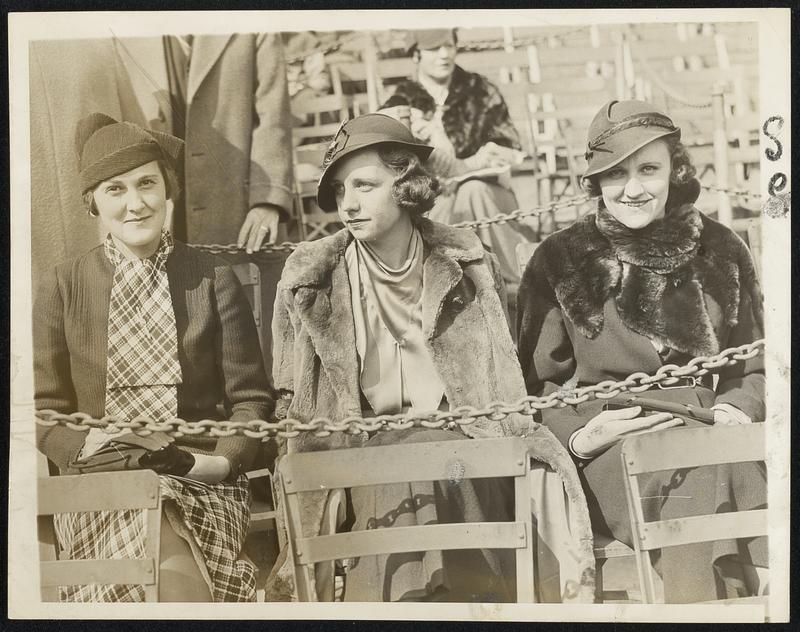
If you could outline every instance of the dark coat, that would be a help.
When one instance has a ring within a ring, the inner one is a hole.
[[[143,125],[147,124],[124,63],[126,54],[123,42],[116,37],[85,39],[52,39],[32,41],[29,48],[29,70],[30,138],[30,174],[31,178],[30,233],[33,292],[54,265],[67,261],[102,242],[104,235],[96,219],[87,214],[81,195],[75,139],[75,128],[77,121],[91,112],[102,112],[116,119]]]
[[[654,373],[665,364],[683,365],[695,356],[749,343],[763,336],[761,295],[748,249],[731,230],[703,215],[699,253],[687,264],[670,273],[668,288],[659,299],[658,309],[653,309],[654,290],[634,274],[622,278],[621,267],[607,240],[596,227],[593,213],[550,236],[537,248],[524,273],[519,294],[518,325],[520,360],[529,394],[544,396],[561,389],[613,380],[622,380],[634,372]],[[712,390],[710,376],[695,388],[650,389],[641,396],[705,407],[725,402],[736,406],[757,422],[765,419],[763,357],[758,357],[721,369],[716,390]],[[631,544],[628,512],[617,445],[592,460],[578,462],[595,528]],[[541,420],[566,446],[571,434],[600,412],[605,400],[591,399],[583,404],[543,410]],[[652,344],[651,339],[664,343],[670,350],[663,360]],[[619,301],[621,295],[639,300]]]
[[[257,334],[248,302],[233,272],[213,256],[176,242],[166,265],[178,336],[178,353],[183,383],[178,386],[178,416],[185,420],[218,419],[217,404],[224,404],[227,418],[234,421],[267,419],[274,409],[274,401],[267,385]],[[63,413],[84,412],[98,419],[104,415],[107,359],[107,322],[114,269],[100,245],[82,256],[58,266],[42,284],[35,303],[33,324],[35,391],[36,409],[52,409]],[[217,440],[183,437],[176,442],[194,451],[214,453],[229,458],[232,473],[249,467],[260,441],[240,435]],[[45,429],[37,425],[38,448],[64,472],[81,449],[86,434],[58,426]]]
[[[292,161],[291,120],[282,45],[278,34],[200,35],[194,38],[187,88],[185,171],[186,192],[185,199],[188,243],[234,243],[246,215],[253,206],[260,204],[274,204],[288,211],[292,203]]]
[[[498,88],[480,74],[468,72],[456,65],[452,74],[442,117],[443,127],[455,150],[457,158],[461,159],[474,155],[480,147],[489,142],[515,149],[521,149],[518,133],[511,121],[507,106]],[[434,100],[421,84],[410,79],[398,84],[395,91],[382,108],[406,105],[419,109],[425,113],[434,113],[436,106]]]
[[[529,394],[540,394],[566,384],[589,384],[622,379],[637,371],[652,373],[665,363],[682,364],[696,356],[714,354],[728,347],[749,343],[763,336],[762,297],[748,248],[730,229],[703,215],[699,254],[666,277],[668,289],[662,295],[632,273],[625,277],[607,239],[598,230],[592,213],[571,226],[550,236],[537,248],[524,273],[520,289],[518,324],[520,358]],[[702,392],[703,405],[727,402],[746,412],[753,420],[762,420],[765,416],[763,359],[759,357],[722,369],[716,392]],[[653,339],[672,349],[663,361],[649,340]],[[550,410],[544,417],[558,416],[562,411]],[[560,436],[561,429],[552,428]]]

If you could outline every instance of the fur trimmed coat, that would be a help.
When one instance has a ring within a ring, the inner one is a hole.
[[[506,319],[504,288],[495,257],[486,252],[476,234],[420,218],[418,225],[426,251],[423,273],[422,318],[426,346],[443,383],[446,398],[452,408],[464,405],[478,406],[493,401],[515,402],[525,395],[525,387]],[[273,320],[274,359],[273,370],[275,386],[282,395],[278,415],[307,422],[319,416],[337,420],[362,413],[359,371],[349,285],[344,255],[352,237],[346,229],[320,240],[302,243],[288,259],[278,289]],[[593,567],[589,519],[577,472],[568,454],[547,429],[523,415],[515,415],[500,422],[483,419],[465,428],[465,433],[474,438],[512,435],[529,437],[532,457],[547,464],[560,476],[580,528],[579,537],[588,569]],[[308,451],[360,446],[368,437],[335,432],[324,439],[305,434],[289,441],[289,451]],[[301,497],[301,513],[306,536],[319,531],[325,501],[325,493]],[[269,600],[288,600],[292,591],[290,566],[277,564],[267,588]],[[591,598],[594,575],[588,570],[580,590]],[[470,361],[464,362],[464,344],[469,344]]]
[[[486,143],[493,142],[498,145],[515,149],[521,149],[518,133],[511,120],[507,106],[498,88],[480,74],[469,72],[456,65],[452,74],[442,116],[443,127],[455,150],[457,158],[462,159],[473,155]],[[408,105],[430,115],[437,109],[432,97],[419,82],[409,79],[398,84],[393,94],[381,108],[389,108],[401,105]]]
[[[699,213],[699,247],[695,256],[663,277],[663,283],[652,281],[657,275],[642,273],[644,266],[630,265],[625,274],[609,240],[597,229],[595,214],[590,214],[571,226],[552,235],[537,248],[524,273],[519,293],[518,327],[520,358],[528,392],[537,395],[569,382],[579,385],[622,379],[637,371],[652,373],[664,364],[684,364],[694,357],[715,354],[728,347],[749,343],[763,336],[763,313],[761,292],[750,253],[743,241],[727,227]],[[722,369],[716,392],[702,392],[702,406],[729,402],[755,420],[765,419],[763,359],[758,357]],[[670,350],[664,358],[659,355],[651,340]]]
[[[665,364],[683,365],[696,356],[714,354],[726,348],[746,344],[763,337],[762,298],[750,253],[742,240],[728,228],[699,213],[690,204],[668,210],[689,218],[694,251],[671,252],[669,241],[651,244],[646,254],[669,264],[677,255],[686,259],[663,275],[636,264],[645,254],[633,246],[620,255],[598,227],[595,213],[546,238],[536,250],[523,275],[519,295],[518,327],[520,359],[529,394],[540,396],[606,380],[620,380],[637,371],[652,374]],[[743,509],[756,508],[766,501],[764,480],[757,467],[732,472],[729,479],[710,480],[700,467],[680,485],[670,478],[670,472],[653,474],[648,482],[640,481],[643,497],[658,499],[657,513],[646,519],[664,519],[686,516],[688,497],[699,514],[726,505]],[[665,390],[654,388],[644,392],[643,397],[707,407],[726,402],[745,412],[754,422],[765,419],[763,359],[762,355],[721,369],[716,390],[709,374],[694,386]],[[633,545],[620,457],[621,442],[590,460],[577,460],[594,530]],[[698,545],[691,555],[665,548],[661,561],[668,601],[717,600],[710,574],[712,553]],[[566,447],[572,434],[600,412],[606,400],[592,399],[579,405],[543,410],[541,420]],[[766,548],[761,538],[753,540],[749,554],[753,560],[763,560]],[[702,425],[689,419],[685,425]]]

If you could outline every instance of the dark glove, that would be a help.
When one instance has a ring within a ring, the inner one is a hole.
[[[144,437],[133,433],[127,433],[111,440],[90,456],[71,462],[69,467],[83,473],[152,469],[160,474],[186,475],[194,464],[194,458],[192,454],[179,449],[174,445],[172,436],[161,433],[153,433]]]

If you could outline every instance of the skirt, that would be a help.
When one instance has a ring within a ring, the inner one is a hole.
[[[206,579],[215,602],[252,602],[256,600],[256,570],[252,563],[238,558],[243,546],[250,517],[248,480],[243,474],[236,482],[208,485],[183,478],[159,476],[164,516],[177,534],[188,541],[196,561]],[[145,548],[144,510],[126,510],[61,514],[54,516],[55,531],[65,559],[143,559]],[[60,600],[70,602],[139,602],[144,600],[144,588],[139,585],[82,585],[60,587]]]

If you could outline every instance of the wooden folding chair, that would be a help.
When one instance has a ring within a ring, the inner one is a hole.
[[[282,458],[278,467],[279,484],[286,520],[289,554],[293,564],[296,589],[300,601],[317,600],[310,570],[314,563],[356,557],[434,550],[493,549],[516,548],[517,602],[534,602],[535,531],[532,524],[530,461],[525,442],[519,438],[449,441],[290,454]],[[515,521],[424,525],[375,529],[311,537],[303,537],[298,496],[304,492],[396,483],[448,480],[452,476],[447,464],[458,463],[465,479],[515,477]]]
[[[750,538],[768,535],[768,515],[766,509],[738,511],[647,522],[644,518],[638,481],[638,476],[654,472],[741,462],[763,461],[765,457],[765,425],[758,423],[752,425],[693,428],[681,428],[629,437],[623,443],[622,460],[640,584],[644,603],[656,603],[655,574],[649,562],[649,551],[668,547],[726,539]],[[750,597],[747,602],[764,602],[766,598]]]
[[[144,586],[145,601],[158,602],[158,589],[160,554],[161,502],[158,476],[151,470],[138,471],[103,473],[69,476],[39,477],[37,520],[40,550],[40,582],[43,601],[58,601],[58,586],[101,584],[135,584]],[[52,518],[56,514],[119,510],[140,509],[145,510],[145,557],[140,559],[102,559],[78,560],[60,559]]]

